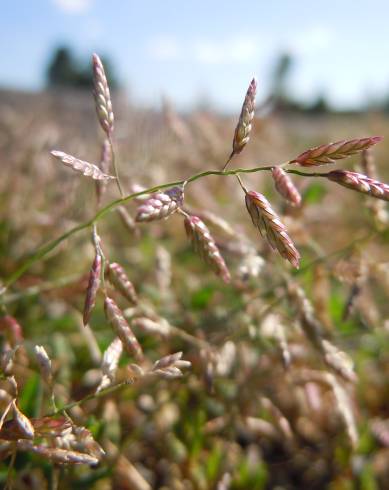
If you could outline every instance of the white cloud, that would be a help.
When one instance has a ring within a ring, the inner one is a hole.
[[[327,49],[335,42],[335,34],[329,27],[317,25],[297,34],[291,42],[290,45],[291,51],[297,55],[311,55]]]
[[[78,14],[87,12],[92,6],[95,0],[52,0],[55,5],[65,13],[74,14]]]
[[[168,36],[161,36],[151,40],[148,46],[148,51],[152,58],[158,61],[175,61],[180,59],[183,57],[184,53],[180,45],[177,40],[172,37]]]
[[[237,37],[230,40],[199,39],[186,43],[178,40],[170,36],[162,36],[151,40],[148,46],[148,51],[152,58],[158,61],[194,61],[201,64],[225,64],[248,63],[257,61],[259,54],[259,44],[256,39],[248,37]]]

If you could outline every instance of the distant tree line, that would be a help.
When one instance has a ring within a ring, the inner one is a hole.
[[[91,89],[93,85],[93,77],[91,67],[91,61],[79,61],[68,47],[64,46],[59,46],[54,52],[48,64],[46,74],[47,88],[58,88]],[[119,86],[113,70],[110,60],[104,57],[101,57],[104,65],[105,71],[111,90],[114,90]]]

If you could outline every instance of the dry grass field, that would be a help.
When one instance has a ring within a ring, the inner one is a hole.
[[[218,174],[201,177],[185,185],[185,201],[168,218],[135,223],[139,207],[146,204],[144,194],[121,202],[115,180],[108,181],[98,204],[95,182],[65,166],[49,152],[59,150],[100,166],[105,134],[99,126],[92,95],[55,91],[43,94],[0,93],[0,277],[2,281],[0,332],[1,336],[0,429],[0,485],[18,489],[131,489],[198,490],[323,489],[340,490],[389,488],[389,244],[387,202],[344,187],[325,178],[289,174],[302,197],[301,206],[292,206],[276,191],[270,170],[239,174],[246,188],[265,195],[301,256],[299,270],[279,255],[253,225],[233,169],[276,165],[292,159],[309,148],[335,141],[379,135],[385,139],[367,151],[322,167],[287,166],[303,173],[331,171],[335,168],[360,172],[382,182],[389,182],[389,120],[380,114],[310,116],[256,111],[249,143],[229,164],[226,175],[219,174],[230,152],[239,114],[224,117],[204,110],[180,116],[167,101],[161,112],[132,107],[120,93],[112,97],[115,120],[113,146],[125,196],[214,169]],[[96,253],[107,262],[121,264],[137,295],[125,298],[112,275],[103,276],[87,326],[83,325],[85,294]],[[194,233],[194,249],[183,225],[197,215],[209,228],[205,238]],[[222,279],[222,256],[231,277],[227,285]],[[182,358],[164,358],[182,351]],[[126,321],[137,341],[128,334]],[[112,166],[104,172],[113,175]]]

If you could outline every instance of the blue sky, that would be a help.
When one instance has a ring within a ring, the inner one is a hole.
[[[349,108],[389,93],[389,4],[387,0],[354,1],[350,0],[269,0],[265,1],[197,0],[3,0],[0,18],[0,85],[25,89],[39,89],[44,83],[44,69],[53,47],[63,43],[68,44],[81,56],[89,57],[93,51],[111,56],[121,82],[128,88],[134,101],[144,104],[158,104],[164,93],[180,107],[185,108],[206,97],[219,109],[235,110],[239,107],[250,78],[255,74],[259,81],[259,98],[265,98],[269,85],[271,69],[278,54],[283,51],[289,51],[296,59],[291,81],[291,91],[304,100],[324,92],[333,104]]]

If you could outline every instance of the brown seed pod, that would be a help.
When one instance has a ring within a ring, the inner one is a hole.
[[[106,268],[106,272],[109,279],[112,284],[119,293],[131,303],[134,305],[138,303],[138,298],[134,286],[128,278],[122,266],[117,263],[109,263]]]
[[[113,328],[116,334],[122,342],[125,349],[130,355],[135,357],[137,360],[141,360],[143,356],[142,350],[140,345],[133,333],[129,325],[122,312],[112,298],[106,297],[104,305],[105,312],[107,320]]]
[[[184,196],[183,187],[174,187],[163,192],[156,193],[149,197],[138,209],[136,219],[137,222],[146,222],[163,219],[167,217],[176,211],[183,204]]]
[[[93,54],[92,61],[93,72],[94,92],[95,102],[97,115],[101,126],[108,136],[110,136],[114,128],[114,117],[109,87],[102,62],[97,54]]]
[[[247,191],[245,197],[246,206],[251,218],[254,226],[258,228],[262,236],[266,237],[272,248],[278,250],[281,256],[289,261],[295,268],[299,268],[300,255],[293,242],[287,233],[286,228],[281,222],[278,216],[272,208],[268,200],[261,194],[254,191]]]
[[[335,170],[325,174],[328,179],[348,188],[356,191],[385,201],[389,201],[389,185],[368,177],[362,174],[345,170]]]
[[[275,185],[276,189],[282,197],[284,197],[291,205],[295,206],[299,206],[301,203],[301,196],[299,192],[295,186],[292,180],[289,176],[284,170],[279,167],[274,167],[272,170],[272,175]]]
[[[93,309],[95,305],[96,296],[100,285],[100,279],[102,259],[99,253],[96,253],[89,276],[89,279],[87,288],[84,308],[83,317],[83,322],[85,326],[88,323]]]
[[[71,168],[77,172],[89,177],[95,180],[106,180],[115,179],[115,177],[106,174],[101,171],[97,166],[93,164],[76,158],[72,156],[61,151],[51,151],[51,154],[65,165]]]
[[[383,138],[379,136],[370,137],[348,140],[344,140],[332,143],[324,144],[307,150],[288,163],[296,163],[303,166],[316,166],[334,163],[336,160],[343,159],[360,152],[380,142]]]
[[[206,225],[196,216],[186,216],[184,221],[186,232],[192,243],[195,250],[206,263],[210,265],[216,274],[226,283],[230,282],[231,276],[223,258],[221,255],[217,246]]]

